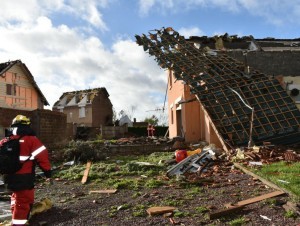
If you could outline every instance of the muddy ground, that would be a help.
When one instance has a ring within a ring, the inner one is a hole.
[[[100,226],[108,225],[112,226],[121,225],[185,225],[187,226],[206,225],[284,225],[293,226],[300,225],[300,217],[288,217],[285,210],[282,206],[291,198],[287,195],[283,195],[251,204],[244,207],[241,211],[225,215],[216,219],[210,219],[210,215],[219,210],[225,209],[224,204],[236,202],[272,192],[274,189],[267,186],[261,182],[248,175],[243,173],[227,164],[221,166],[222,170],[217,171],[212,175],[206,175],[206,181],[196,179],[189,182],[198,184],[189,188],[188,183],[176,182],[169,185],[151,189],[149,188],[141,188],[137,190],[119,189],[115,194],[90,194],[89,191],[103,189],[100,184],[96,184],[91,181],[84,185],[79,181],[55,180],[53,185],[48,185],[41,181],[37,184],[36,195],[36,200],[38,201],[45,197],[49,197],[53,203],[53,207],[46,212],[31,216],[30,225],[77,226],[96,225]],[[170,215],[159,214],[150,217],[146,210],[151,207],[156,206],[167,206],[165,205],[178,208]],[[165,181],[169,178],[161,178]],[[135,179],[139,180],[142,178],[138,177]]]

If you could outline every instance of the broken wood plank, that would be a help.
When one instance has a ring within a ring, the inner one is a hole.
[[[240,201],[234,204],[225,204],[226,207],[231,207],[229,208],[236,206],[243,206],[247,205],[264,200],[270,198],[281,195],[286,194],[285,192],[279,191],[276,191],[269,193],[259,196],[252,198],[246,200]]]
[[[147,209],[147,213],[152,216],[153,215],[162,214],[170,212],[172,212],[177,208],[169,206],[168,206],[165,206],[161,207],[152,207]]]
[[[281,191],[275,191],[270,193],[269,193],[259,196],[245,200],[241,201],[240,201],[235,205],[246,205],[254,203],[260,201],[270,198],[281,195],[285,194],[285,192]]]
[[[100,193],[105,194],[112,194],[117,192],[117,189],[112,189],[108,190],[94,190],[89,192],[89,194],[95,193],[99,193],[102,194]]]
[[[232,207],[225,209],[217,211],[213,213],[210,213],[209,215],[209,219],[212,219],[210,220],[225,216],[226,215],[236,212],[237,212],[243,209],[245,207],[243,206],[232,206]]]
[[[83,177],[81,183],[84,184],[87,182],[88,175],[91,167],[91,163],[92,165],[91,161],[88,161],[86,167],[86,169],[85,169]]]

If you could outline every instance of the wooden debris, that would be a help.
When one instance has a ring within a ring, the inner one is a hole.
[[[277,196],[285,194],[285,192],[279,191],[275,191],[273,192],[259,196],[252,198],[246,200],[240,201],[233,205],[231,204],[225,204],[226,207],[243,206],[247,205],[260,201]]]
[[[269,198],[285,194],[285,192],[280,191],[277,191],[273,192],[259,196],[245,200],[239,202],[235,204],[230,204],[232,203],[225,204],[225,207],[227,207],[227,209],[220,210],[210,214],[210,216],[209,214],[210,219],[215,219],[226,215],[232,213],[242,210],[244,206]]]
[[[86,167],[86,169],[85,169],[83,177],[81,182],[83,183],[81,184],[85,184],[87,181],[88,176],[90,168],[91,168],[91,164],[93,164],[89,161],[88,160]]]
[[[89,194],[95,193],[106,194],[112,194],[117,192],[117,189],[111,189],[109,190],[94,190],[89,192]]]
[[[285,161],[289,162],[293,162],[297,161],[297,155],[290,150],[288,150],[288,151],[284,153],[284,157]]]
[[[243,206],[232,206],[232,207],[225,209],[217,211],[213,213],[211,213],[210,212],[209,217],[211,220],[214,219],[230,214],[235,212],[240,211],[245,207]]]
[[[152,207],[147,209],[147,213],[152,216],[153,215],[162,214],[170,212],[172,212],[177,208],[168,206],[164,206],[162,207]]]

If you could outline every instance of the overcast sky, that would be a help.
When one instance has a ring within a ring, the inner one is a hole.
[[[135,43],[135,34],[140,35],[154,29],[159,29],[163,27],[172,27],[186,37],[191,35],[204,36],[212,36],[225,33],[242,36],[252,35],[256,38],[272,37],[277,38],[300,38],[300,0],[294,0],[1,0],[0,15],[0,61],[19,60],[26,64],[52,108],[63,92],[95,88],[105,87],[110,95],[111,101],[117,114],[123,109],[139,121],[154,114],[159,115],[160,111],[153,111],[164,106],[167,76],[165,71],[159,68],[155,61]]]

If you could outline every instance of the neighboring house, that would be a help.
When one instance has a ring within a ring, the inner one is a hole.
[[[127,125],[128,127],[132,127],[133,125],[133,123],[127,115],[123,115],[120,119],[119,122],[119,126]]]
[[[31,119],[32,127],[35,131],[37,135],[43,142],[50,151],[52,146],[64,142],[68,137],[66,133],[66,118],[64,114],[44,109],[44,106],[49,105],[45,97],[37,85],[31,73],[25,64],[20,60],[16,60],[0,64],[0,135],[0,139],[5,136],[5,128],[8,128],[11,124],[13,118],[19,114],[25,115]]]
[[[206,48],[216,54],[224,54],[230,56],[239,61],[243,62],[245,66],[244,70],[247,70],[247,67],[255,69],[267,75],[280,78],[282,85],[295,102],[300,110],[300,38],[294,39],[278,39],[272,38],[256,39],[250,36],[239,37],[226,35],[211,37],[204,36],[200,37],[196,36],[192,36],[186,41],[193,43],[198,43],[202,48]]]
[[[53,111],[57,111],[65,113],[67,116],[67,123],[72,123],[78,126],[91,127],[97,127],[109,125],[112,125],[113,111],[111,102],[109,98],[109,94],[105,88],[97,88],[93,89],[90,89],[63,93],[59,100],[55,103],[53,107]]]
[[[143,122],[145,121],[141,122],[137,122],[135,117],[133,120],[133,127],[147,127],[149,123],[147,122]]]
[[[21,110],[27,110],[31,111],[37,109],[43,109],[45,105],[49,105],[49,104],[39,88],[36,83],[33,76],[24,63],[21,62],[21,60],[16,60],[0,64],[0,106],[4,108],[16,109]]]
[[[298,62],[300,58],[299,44],[300,40],[293,40],[289,43],[285,40],[279,41],[280,48],[275,51],[276,41],[272,44],[249,37],[241,39],[227,36],[214,38],[203,37],[186,39],[171,28],[164,28],[160,30],[151,31],[149,35],[136,36],[137,41],[150,55],[154,56],[160,67],[169,70],[168,89],[169,123],[169,137],[183,136],[187,142],[197,142],[201,140],[205,140],[227,150],[228,147],[245,145],[260,144],[264,141],[269,141],[275,144],[293,144],[300,143],[300,112],[293,100],[284,88],[284,84],[275,79],[275,75],[297,75],[300,66]],[[256,70],[255,65],[260,65],[260,71]],[[290,62],[290,67],[283,65]],[[271,69],[268,65],[274,65]],[[289,68],[293,68],[293,74]],[[294,94],[298,93],[294,89]]]

